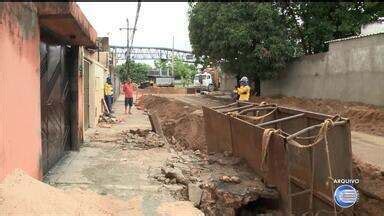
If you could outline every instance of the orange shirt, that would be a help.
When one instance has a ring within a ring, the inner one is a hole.
[[[123,91],[125,95],[125,98],[133,98],[133,92],[134,88],[132,84],[125,83],[123,86]]]

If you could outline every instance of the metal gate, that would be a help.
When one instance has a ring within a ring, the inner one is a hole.
[[[41,41],[40,46],[41,68],[40,66],[41,80],[41,126],[42,148],[42,158],[43,172],[46,173],[60,158],[63,154],[65,150],[69,148],[70,142],[70,83],[68,71],[66,67],[66,47],[59,45],[50,45]]]

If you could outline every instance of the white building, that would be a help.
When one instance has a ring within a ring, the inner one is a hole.
[[[368,35],[372,34],[383,33],[384,31],[384,17],[380,17],[378,21],[366,24],[361,26],[361,35]]]

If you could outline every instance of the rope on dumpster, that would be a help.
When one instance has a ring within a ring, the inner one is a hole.
[[[304,137],[296,136],[295,139],[308,140],[316,138],[317,135],[312,136]],[[282,134],[288,137],[289,136],[293,135],[291,134],[290,134],[284,131],[281,131]]]
[[[274,113],[277,109],[276,107],[275,109],[274,109],[268,113],[264,115],[260,116],[254,116],[240,115],[236,116],[238,117],[245,120],[250,120],[257,124],[262,122],[264,119],[265,118]]]
[[[315,139],[313,143],[306,145],[301,144],[293,139],[297,137],[291,136],[287,138],[288,143],[296,147],[301,148],[309,148],[314,146],[321,142],[323,140],[325,140],[325,142],[327,142],[326,139],[327,130],[334,125],[334,121],[331,119],[327,119],[322,123],[320,125],[320,129],[317,135],[309,137],[301,137],[301,139],[307,139],[312,138],[314,137]]]
[[[322,141],[323,139],[324,141],[327,160],[328,171],[329,175],[328,176],[329,180],[333,180],[333,175],[330,158],[329,152],[329,148],[327,136],[327,132],[330,128],[334,126],[334,121],[331,119],[326,119],[321,125],[319,132],[318,132],[313,143],[307,145],[303,145],[293,140],[294,137],[290,139],[287,139],[287,142],[292,145],[298,148],[310,148],[316,145]],[[310,199],[310,208],[313,209],[313,193],[314,179],[312,176],[311,183],[311,193],[312,195]],[[336,216],[337,212],[336,205],[337,204],[333,203],[333,206],[334,210],[333,212]],[[332,194],[334,194],[334,186],[332,182],[331,185]],[[312,164],[312,175],[315,168],[313,162]]]
[[[281,133],[281,131],[280,129],[268,128],[266,129],[265,129],[262,136],[262,140],[261,144],[262,148],[261,155],[261,163],[260,167],[262,171],[266,171],[266,167],[265,165],[268,155],[268,149],[271,137],[273,134],[277,134]]]
[[[265,101],[263,101],[259,103],[259,106],[264,106],[269,104]]]
[[[229,115],[233,117],[236,117],[245,120],[251,121],[255,124],[261,123],[263,120],[265,118],[270,115],[274,113],[278,108],[277,107],[268,113],[264,115],[260,116],[251,116],[239,114],[238,112],[232,112],[226,113]]]

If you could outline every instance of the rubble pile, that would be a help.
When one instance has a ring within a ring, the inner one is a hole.
[[[128,146],[132,148],[141,149],[147,149],[164,147],[167,143],[166,140],[150,130],[146,130],[137,129],[137,130],[122,131],[123,138],[123,142],[121,144],[123,149],[127,147]]]
[[[113,123],[114,124],[115,124],[120,122],[121,121],[114,116],[110,114],[105,114],[105,113],[101,115],[100,114],[98,121],[98,126],[102,128],[111,128]]]
[[[197,186],[201,185],[202,181],[199,177],[199,166],[205,162],[199,157],[201,153],[197,150],[193,154],[192,151],[179,152],[175,152],[172,148],[171,150],[173,153],[171,157],[167,159],[162,167],[150,173],[150,177],[163,184],[168,188],[172,187],[178,189],[173,191],[175,196],[181,199],[188,200],[190,190],[189,188],[197,185]]]
[[[259,199],[265,199],[278,200],[278,194],[276,190],[268,189],[261,181],[239,158],[232,157],[230,153],[207,155],[203,154],[198,150],[194,151],[190,150],[185,150],[178,152],[174,152],[161,168],[153,173],[151,177],[160,182],[166,187],[173,185],[179,186],[179,190],[175,192],[177,196],[190,201],[207,215],[235,215],[239,208]],[[272,212],[264,208],[262,212]]]
[[[98,121],[99,123],[104,122],[110,124],[115,124],[119,122],[117,118],[114,116],[110,114],[103,114],[99,116],[99,120]]]

